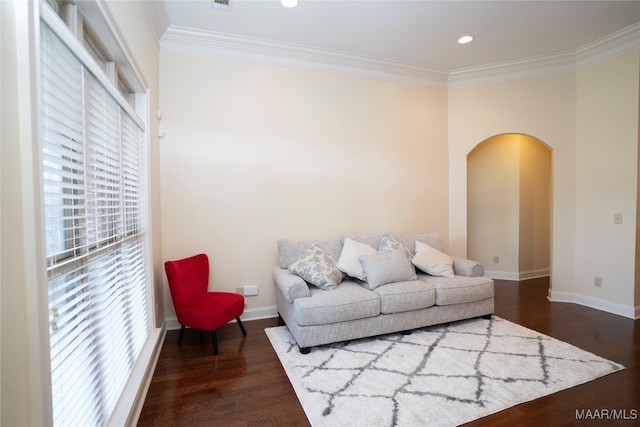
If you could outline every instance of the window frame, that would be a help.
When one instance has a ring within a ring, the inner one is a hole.
[[[27,317],[31,320],[27,326],[29,332],[27,341],[34,350],[29,351],[27,364],[31,373],[29,380],[30,412],[29,418],[34,425],[51,425],[53,421],[49,339],[49,326],[43,204],[40,120],[40,20],[44,19],[58,31],[64,42],[74,44],[74,53],[82,58],[87,67],[100,67],[94,61],[90,66],[86,59],[91,57],[82,47],[82,42],[73,37],[57,13],[43,0],[32,2],[15,2],[15,20],[26,24],[16,27],[16,49],[19,60],[17,68],[26,78],[19,81],[17,92],[24,101],[18,107],[21,119],[20,148],[23,160],[23,190],[25,218],[24,254],[29,254],[25,261],[27,309]],[[107,29],[110,48],[118,51],[119,65],[125,64],[123,75],[128,76],[127,83],[136,91],[127,97],[116,87],[114,97],[119,97],[118,103],[133,114],[143,124],[143,151],[142,192],[145,206],[144,226],[147,231],[144,245],[145,283],[147,295],[149,334],[129,380],[110,419],[107,424],[123,425],[135,422],[141,408],[138,393],[148,379],[146,371],[159,351],[158,344],[165,327],[156,325],[154,314],[157,308],[153,286],[152,247],[149,178],[149,150],[150,144],[149,87],[138,70],[107,7],[99,1],[87,1],[82,3],[90,15],[88,21],[92,26],[97,23],[103,30]],[[109,81],[102,73],[94,73],[99,80]]]

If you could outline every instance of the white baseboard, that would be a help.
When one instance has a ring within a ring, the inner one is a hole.
[[[560,292],[549,290],[548,299],[553,302],[561,302],[574,303],[614,314],[633,319],[640,319],[640,307],[626,306],[597,298],[575,293],[567,292]]]
[[[268,306],[266,307],[262,307],[245,309],[243,314],[240,319],[243,321],[248,321],[269,318],[278,317],[277,306]],[[180,329],[181,326],[178,322],[176,317],[169,317],[165,318],[166,330],[175,330]]]
[[[516,281],[536,278],[550,276],[550,271],[549,267],[544,269],[540,269],[525,271],[517,272],[497,271],[485,270],[484,276],[489,277],[493,279],[508,280],[512,280]]]

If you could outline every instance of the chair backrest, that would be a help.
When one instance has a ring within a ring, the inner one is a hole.
[[[167,276],[172,299],[177,313],[180,309],[180,306],[191,299],[208,291],[209,269],[209,262],[206,254],[200,254],[187,258],[174,261],[167,261],[164,265]]]

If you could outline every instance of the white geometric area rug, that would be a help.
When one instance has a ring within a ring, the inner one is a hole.
[[[306,355],[302,354],[286,326],[265,329],[312,426],[377,426],[456,426],[497,412],[518,404],[584,383],[625,368],[623,366],[493,315],[492,320],[474,319],[414,330],[410,335],[392,334],[315,347]]]

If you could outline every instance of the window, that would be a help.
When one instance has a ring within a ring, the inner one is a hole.
[[[40,32],[40,73],[42,184],[46,247],[53,419],[55,425],[103,425],[108,422],[150,332],[149,270],[147,266],[147,231],[145,227],[145,126],[116,86],[105,77],[101,69],[75,39],[61,33],[60,26],[51,21],[56,17],[52,11],[43,10]]]
[[[99,66],[106,72],[107,68],[107,62],[106,56],[103,49],[99,47],[95,37],[91,35],[90,31],[85,25],[83,28],[83,45],[86,50],[92,57]]]

